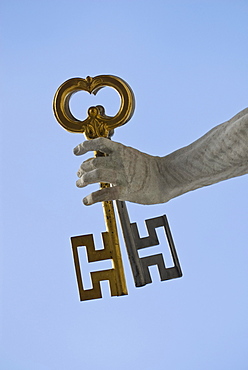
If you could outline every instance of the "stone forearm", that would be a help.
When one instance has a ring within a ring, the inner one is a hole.
[[[163,174],[164,188],[168,190],[168,195],[164,194],[165,201],[192,190],[234,177],[246,174],[248,173],[248,108],[247,108],[228,121],[216,127],[199,139],[188,146],[178,150],[161,159],[159,167],[159,172]]]

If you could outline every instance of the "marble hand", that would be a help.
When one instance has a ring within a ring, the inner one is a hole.
[[[166,202],[173,198],[190,191],[234,177],[243,175],[248,173],[248,107],[231,119],[215,127],[195,142],[164,157],[151,156],[129,147],[102,137],[84,142],[74,149],[74,155],[81,155],[91,151],[99,151],[105,153],[106,157],[97,157],[83,162],[78,172],[77,186],[82,187],[99,182],[111,183],[112,187],[99,190],[85,197],[84,204],[89,205],[97,202],[118,199],[143,204],[153,204]]]
[[[99,151],[107,155],[93,158],[82,163],[78,172],[79,181],[77,180],[76,185],[81,188],[94,183],[103,182],[112,183],[111,187],[99,190],[85,197],[83,201],[85,205],[90,205],[97,202],[111,200],[125,200],[142,204],[153,204],[163,202],[160,198],[161,188],[159,192],[158,186],[162,177],[159,173],[159,157],[150,156],[135,149],[110,140],[102,137],[87,141],[85,141],[77,146],[74,150],[75,155],[82,155],[90,151]]]

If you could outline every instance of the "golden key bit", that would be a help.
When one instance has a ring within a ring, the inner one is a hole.
[[[73,78],[66,81],[58,88],[54,97],[53,106],[55,116],[58,122],[69,132],[84,133],[87,139],[93,139],[99,137],[108,137],[111,130],[126,123],[132,117],[135,106],[134,94],[128,84],[118,77],[107,75],[99,75],[101,76],[82,78]],[[80,300],[88,300],[102,297],[100,285],[100,281],[108,280],[110,285],[111,296],[118,296],[128,294],[126,284],[117,230],[114,210],[112,201],[102,202],[107,231],[102,234],[104,249],[96,250],[92,234],[72,237],[71,239],[76,273],[79,291]],[[81,121],[75,118],[72,114],[70,110],[69,104],[71,96],[75,93],[82,90],[95,94],[105,86],[112,87],[119,93],[121,100],[120,108],[117,114],[113,117],[107,116],[102,106],[89,107],[88,112],[88,116],[85,120]],[[78,254],[78,248],[82,246],[86,247],[89,262],[111,259],[114,268],[107,270],[92,272],[91,275],[93,289],[84,289],[83,284]],[[103,183],[100,187],[107,187],[111,185]],[[95,154],[100,156],[100,153]]]

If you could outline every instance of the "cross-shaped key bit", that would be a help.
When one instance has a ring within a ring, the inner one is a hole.
[[[133,115],[135,104],[134,94],[128,84],[118,77],[107,75],[99,75],[101,76],[82,78],[73,78],[66,81],[58,88],[54,98],[53,107],[55,116],[59,123],[69,132],[84,133],[87,139],[93,139],[99,137],[109,137],[110,131],[126,123]],[[102,202],[107,231],[102,233],[104,248],[103,250],[95,250],[93,234],[72,237],[71,239],[80,300],[87,300],[102,297],[100,286],[100,281],[108,280],[110,284],[111,296],[118,296],[128,294],[126,284],[120,249],[117,230],[114,210],[112,201]],[[88,111],[88,116],[85,120],[81,121],[75,118],[70,111],[69,102],[72,95],[81,90],[96,94],[99,90],[106,86],[112,87],[119,93],[121,100],[121,105],[117,114],[113,117],[107,116],[102,106],[89,107]],[[78,254],[78,248],[81,246],[86,246],[87,253],[89,262],[97,261],[107,259],[111,259],[113,264],[113,268],[108,270],[99,271],[91,273],[93,288],[84,290]],[[101,183],[101,188],[110,186],[109,184]],[[102,153],[94,153],[97,155],[102,155]]]

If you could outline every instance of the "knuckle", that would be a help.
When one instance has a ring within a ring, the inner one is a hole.
[[[85,153],[91,150],[91,144],[90,140],[85,140],[85,141],[81,143],[81,147],[84,153]]]
[[[106,149],[107,151],[108,149],[110,144],[110,140],[104,137],[100,137],[96,139],[97,141],[98,148],[101,152],[101,149],[104,153]]]
[[[89,145],[91,140],[87,140],[87,139],[83,141],[81,145],[85,146]]]
[[[104,143],[106,139],[107,138],[101,137],[100,137],[96,139],[100,144]]]
[[[91,167],[94,169],[98,168],[97,167],[97,162],[98,164],[97,158],[93,158],[91,161]]]
[[[97,146],[97,147],[101,148],[103,146],[104,142],[104,138],[103,137],[99,137],[95,139],[93,139],[95,143]]]

